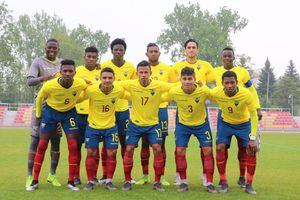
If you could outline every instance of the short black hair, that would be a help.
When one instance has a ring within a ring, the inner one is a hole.
[[[225,50],[232,51],[233,52],[233,56],[234,56],[234,51],[232,47],[226,46],[228,47],[223,48],[222,52],[223,54],[223,51],[227,51]]]
[[[51,38],[46,41],[46,45],[50,42],[54,42],[58,44],[59,46],[59,44],[58,40],[54,38]]]
[[[98,49],[94,46],[89,46],[91,47],[87,47],[85,50],[85,53],[91,52],[99,54],[97,53],[99,53]]]
[[[148,53],[148,49],[151,47],[157,47],[159,50],[159,46],[155,43],[149,43],[147,46],[147,51]]]
[[[149,67],[151,71],[151,67],[149,62],[145,60],[142,61],[137,64],[137,69],[140,67]]]
[[[184,44],[184,48],[186,48],[189,42],[193,42],[196,43],[197,49],[199,46],[198,42],[194,39],[188,39]]]
[[[114,70],[110,68],[106,67],[102,69],[100,73],[101,76],[102,74],[102,73],[106,72],[113,73],[111,74],[115,75],[114,72]]]
[[[184,75],[189,76],[193,75],[194,77],[195,73],[195,72],[193,68],[187,66],[185,67],[181,70],[181,76],[186,76]]]
[[[125,51],[126,51],[127,45],[126,43],[123,39],[117,38],[116,39],[112,41],[110,47],[112,51],[114,49],[112,48],[116,45],[122,45],[123,46]]]
[[[231,71],[225,71],[227,72],[223,73],[222,78],[222,82],[223,82],[225,77],[234,77],[237,82],[237,76],[235,72]]]
[[[62,69],[62,66],[65,65],[72,65],[74,68],[75,70],[75,62],[73,60],[69,59],[64,59],[66,60],[62,60],[61,63],[60,69]]]

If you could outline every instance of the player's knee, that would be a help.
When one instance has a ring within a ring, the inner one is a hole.
[[[162,153],[161,146],[160,144],[152,144],[152,146],[154,154],[161,154]]]
[[[95,157],[96,155],[96,149],[91,148],[87,148],[87,156],[91,157]]]
[[[212,147],[202,147],[202,148],[204,155],[208,155],[212,154]]]
[[[108,148],[107,151],[107,156],[110,157],[116,157],[117,151],[117,149]]]
[[[176,153],[176,155],[185,155],[186,153],[186,147],[176,147],[176,151],[175,149]]]
[[[31,136],[30,147],[29,148],[29,152],[36,152],[39,141],[39,138],[34,136]]]
[[[222,151],[226,149],[226,144],[224,143],[220,143],[218,144],[217,145],[217,150]]]
[[[135,146],[133,145],[126,145],[126,153],[130,154],[128,155],[133,155],[134,149]]]

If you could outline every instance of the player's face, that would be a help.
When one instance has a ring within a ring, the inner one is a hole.
[[[104,72],[102,73],[101,74],[101,85],[102,83],[104,87],[111,87],[115,79],[114,75],[112,74],[114,73],[108,72]]]
[[[150,67],[148,66],[139,66],[137,70],[137,76],[138,76],[140,81],[145,82],[149,80],[151,73]]]
[[[230,95],[235,93],[235,92],[237,88],[237,82],[235,78],[233,77],[224,77],[223,84],[226,94]]]
[[[183,75],[185,76],[181,76],[180,80],[182,84],[183,89],[188,89],[192,87],[195,83],[195,76],[191,75]]]
[[[56,59],[57,56],[59,51],[59,47],[57,42],[48,42],[46,45],[45,49],[46,57],[47,59],[52,61]]]
[[[125,49],[123,45],[117,44],[115,45],[114,45],[112,50],[113,58],[117,60],[122,60],[124,56],[125,52]]]
[[[196,43],[194,42],[189,42],[186,47],[185,49],[185,53],[186,57],[191,58],[197,57],[198,53],[198,48]]]
[[[153,47],[149,47],[147,52],[146,55],[148,58],[150,62],[157,62],[159,60],[160,54],[159,48],[155,46],[151,46]]]
[[[235,58],[234,59],[234,55],[232,51],[230,50],[224,50],[222,53],[222,61],[224,65],[225,66],[232,65]]]
[[[75,67],[72,65],[62,65],[61,68],[61,72],[60,70],[61,76],[62,78],[67,81],[73,80],[73,78],[76,72],[75,71]]]
[[[98,54],[95,52],[87,52],[84,57],[85,63],[86,66],[91,67],[95,67],[98,59]]]

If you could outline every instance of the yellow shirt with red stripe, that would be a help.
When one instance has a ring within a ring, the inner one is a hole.
[[[181,72],[182,69],[187,66],[193,68],[195,71],[196,81],[200,81],[199,80],[204,84],[205,84],[214,80],[213,75],[213,68],[209,62],[201,60],[197,60],[197,62],[192,64],[187,62],[186,60],[182,61],[181,61],[174,63],[173,68],[178,79],[179,80]]]
[[[232,69],[228,70],[223,67],[225,66],[220,66],[213,69],[214,78],[217,86],[222,86],[222,75],[227,71],[232,71],[236,73],[237,75],[238,84],[239,86],[248,88],[249,90],[252,94],[253,95],[256,107],[256,108],[260,108],[260,104],[258,95],[256,90],[252,84],[249,72],[244,67],[238,66],[234,66]]]
[[[136,76],[136,69],[134,65],[130,62],[126,61],[125,62],[121,67],[116,66],[111,60],[108,60],[102,63],[101,64],[101,68],[108,67],[114,70],[115,76],[115,81],[121,81],[134,79]],[[119,100],[116,106],[116,110],[117,112],[121,112],[129,109],[128,104],[128,100],[124,100],[123,99]]]
[[[36,102],[36,117],[39,118],[41,117],[42,108],[42,104],[46,98],[45,102],[52,108],[60,112],[65,112],[70,110],[74,108],[76,104],[76,102],[79,97],[81,92],[87,88],[87,84],[86,83],[83,79],[79,78],[74,78],[73,85],[69,88],[65,88],[60,85],[59,80],[61,78],[56,78],[46,82],[42,87],[38,94]]]
[[[100,74],[101,70],[96,68],[93,70],[91,70],[91,71],[84,66],[79,66],[76,68],[76,72],[75,77],[80,78],[81,78],[88,81],[92,84],[94,84],[100,81]],[[76,109],[78,114],[89,114],[89,102],[90,101],[86,100],[80,103],[76,104]]]
[[[151,64],[151,71],[152,73],[150,77],[152,80],[156,80],[164,82],[168,82],[172,83],[177,82],[177,78],[173,69],[168,65],[162,62],[159,62],[159,64],[155,66],[152,66]],[[168,104],[169,103],[165,102],[160,104],[160,108],[166,108]]]
[[[159,106],[162,100],[162,94],[170,89],[174,84],[152,80],[148,86],[144,87],[141,85],[138,79],[135,80],[123,81],[116,83],[121,85],[124,89],[130,93],[132,101],[132,110],[130,114],[131,121],[135,124],[139,126],[150,126],[154,125],[158,123],[158,116]]]
[[[83,99],[87,99],[88,102],[89,100],[89,111],[88,120],[89,126],[90,126],[95,129],[107,129],[112,127],[115,126],[115,115],[116,105],[118,101],[122,98],[126,98],[126,96],[124,90],[121,86],[117,85],[114,85],[113,89],[110,93],[106,94],[103,93],[100,88],[100,84],[97,83],[87,88],[85,93],[84,94]]]
[[[210,95],[210,91],[208,87],[206,85],[200,86],[196,85],[196,88],[194,92],[190,94],[185,93],[182,89],[180,84],[179,86],[172,87],[168,93],[166,99],[169,101],[175,101],[177,105],[178,109],[178,115],[179,123],[189,126],[197,126],[202,124],[205,123],[206,118],[207,116],[205,104],[206,99],[208,99]],[[163,100],[165,100],[164,97],[163,95]]]

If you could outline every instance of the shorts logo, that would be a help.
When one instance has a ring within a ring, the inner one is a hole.
[[[77,94],[76,90],[75,92],[74,90],[72,93],[73,96],[76,96]]]
[[[126,78],[128,75],[128,71],[124,71],[123,74]]]
[[[46,125],[46,123],[41,123],[41,127],[44,128]]]
[[[129,135],[126,135],[126,140],[130,139],[129,138]]]
[[[89,142],[89,138],[86,138],[85,141],[87,144]]]
[[[152,96],[155,94],[155,90],[153,89],[152,90],[151,88],[150,93]]]
[[[160,76],[161,75],[163,75],[163,70],[161,68],[159,71]]]
[[[201,67],[198,63],[196,68],[197,68],[199,71]]]
[[[113,104],[117,101],[116,100],[115,98],[112,98],[111,101]]]
[[[200,98],[198,97],[197,98],[196,96],[195,101],[197,104],[200,100]]]
[[[239,102],[236,100],[234,100],[234,105],[237,106],[238,106]]]

